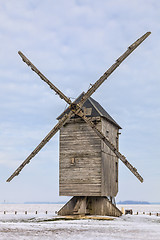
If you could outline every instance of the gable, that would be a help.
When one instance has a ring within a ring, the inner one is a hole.
[[[116,122],[105,110],[98,102],[93,99],[94,98],[89,97],[84,104],[82,108],[84,112],[85,115],[89,117],[103,117],[114,125],[120,129],[122,128],[116,123]],[[57,119],[57,120],[61,119],[64,115],[65,114],[69,112],[70,110],[68,107]],[[75,103],[79,103],[81,99],[84,95],[84,93],[83,93],[73,102]]]

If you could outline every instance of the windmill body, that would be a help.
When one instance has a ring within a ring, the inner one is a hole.
[[[120,159],[124,164],[137,178],[142,183],[143,179],[134,166],[129,162],[125,156],[120,153],[118,147],[120,126],[115,121],[102,107],[99,103],[90,97],[112,73],[150,34],[149,31],[131,45],[128,48],[104,74],[90,87],[86,93],[83,93],[72,103],[70,99],[63,93],[51,82],[25,57],[23,53],[18,52],[24,62],[35,72],[39,75],[42,80],[64,100],[70,105],[58,118],[58,122],[48,134],[7,180],[8,183],[21,172],[21,171],[55,134],[60,130],[60,175],[59,179],[60,195],[65,196],[75,196],[60,209],[58,215],[79,214],[106,215],[119,216],[123,213],[114,205],[114,198],[117,194],[118,190],[118,160]]]
[[[116,197],[118,190],[118,159],[115,154],[111,151],[109,147],[105,145],[102,141],[88,124],[79,117],[73,116],[60,130],[60,147],[59,170],[59,191],[61,196],[97,196]],[[84,114],[92,119],[96,125],[99,130],[112,142],[114,146],[118,149],[118,145],[119,131],[120,127],[114,120],[101,106],[101,105],[92,98],[90,98],[84,103],[83,108]],[[76,100],[79,101],[83,94]],[[63,115],[57,118],[60,119]]]

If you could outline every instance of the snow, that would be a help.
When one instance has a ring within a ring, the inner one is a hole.
[[[9,240],[13,239],[24,240],[46,240],[50,239],[63,240],[63,239],[68,240],[87,240],[99,239],[106,240],[128,240],[132,239],[140,240],[138,239],[153,240],[160,240],[160,216],[158,217],[155,215],[123,215],[122,217],[107,221],[108,220],[69,220],[51,221],[55,216],[55,212],[63,205],[50,204],[46,205],[38,204],[34,205],[30,205],[2,204],[0,207],[0,240]],[[138,209],[142,212],[145,210],[149,212],[160,212],[160,206],[156,205],[147,205],[146,209],[144,205],[136,205],[132,206],[131,205],[127,206],[122,206],[126,209],[132,209],[136,211]],[[37,210],[38,214],[34,214]],[[15,211],[18,213],[15,216]],[[3,212],[6,211],[6,214]],[[27,211],[27,214],[24,212]]]

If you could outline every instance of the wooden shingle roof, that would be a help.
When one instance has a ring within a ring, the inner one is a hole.
[[[86,108],[88,109],[92,109],[91,114],[87,115],[89,117],[103,117],[114,125],[120,129],[122,128],[117,124],[117,123],[106,111],[98,102],[93,99],[94,98],[89,97],[84,104],[82,108],[82,109]],[[64,115],[65,114],[69,112],[69,108],[67,108],[57,119],[57,120],[61,119]],[[78,103],[81,99],[83,97],[84,93],[82,93],[74,102],[74,103]]]

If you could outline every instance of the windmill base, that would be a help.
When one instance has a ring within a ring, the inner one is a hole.
[[[118,217],[122,215],[122,212],[113,204],[109,201],[107,197],[96,197],[92,196],[86,197],[87,196],[78,197],[80,196],[75,196],[69,200],[58,212],[58,215],[64,216],[69,215],[94,215],[109,216],[113,216]]]

